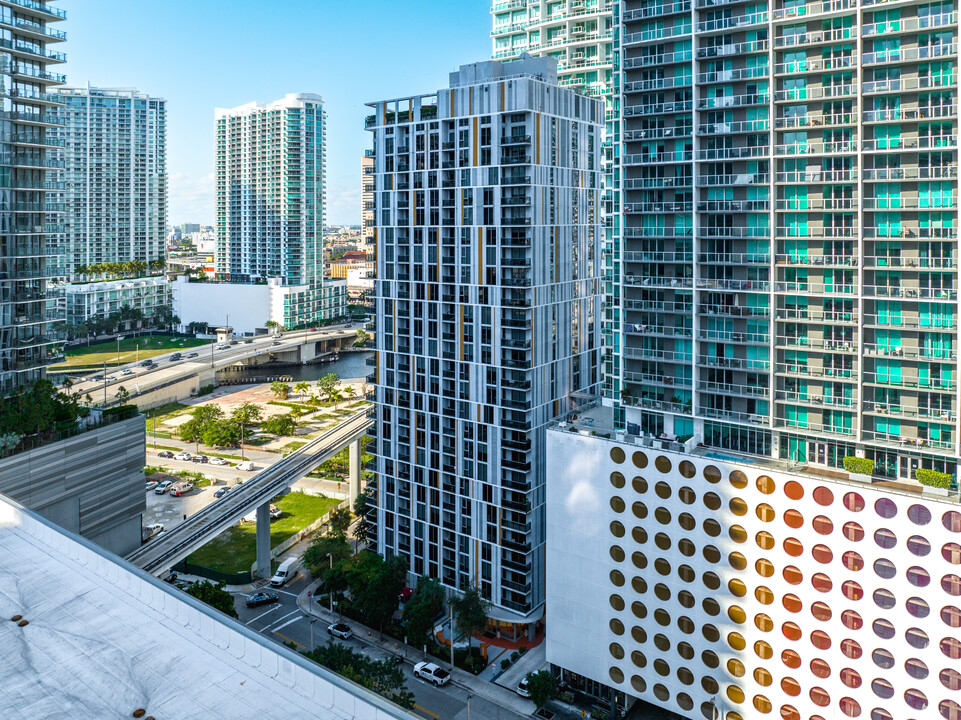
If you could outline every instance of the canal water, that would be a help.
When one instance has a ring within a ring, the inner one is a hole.
[[[338,360],[330,362],[305,365],[262,366],[258,367],[253,367],[242,373],[231,373],[230,378],[238,378],[247,375],[253,377],[260,377],[266,374],[287,376],[292,377],[294,383],[301,381],[316,381],[328,373],[336,373],[341,379],[363,379],[374,369],[366,364],[366,359],[372,356],[373,352],[351,352],[341,354]]]

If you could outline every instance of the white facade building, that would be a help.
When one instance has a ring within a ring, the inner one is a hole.
[[[379,553],[406,557],[412,575],[430,575],[456,591],[473,582],[492,603],[492,628],[509,636],[532,630],[543,614],[544,580],[543,500],[546,471],[544,436],[547,421],[568,405],[570,396],[599,390],[599,274],[602,102],[557,86],[556,61],[539,57],[510,63],[486,62],[463,66],[451,76],[450,87],[436,93],[374,103],[367,125],[374,131],[375,230],[377,239],[376,348],[377,423],[376,428],[376,525],[371,541]]]
[[[294,328],[333,318],[331,311],[342,303],[329,303],[326,296],[346,292],[343,284],[331,284],[324,293],[323,236],[326,165],[326,117],[321,96],[304,93],[286,95],[283,99],[270,103],[253,102],[233,109],[216,109],[217,237],[216,272],[218,280],[233,283],[255,283],[274,279],[291,288],[289,297],[295,301],[285,306],[282,325]]]
[[[125,307],[141,311],[149,318],[158,308],[171,306],[171,285],[164,275],[82,283],[70,283],[65,286],[67,322],[71,324],[81,324],[92,318],[105,318]]]

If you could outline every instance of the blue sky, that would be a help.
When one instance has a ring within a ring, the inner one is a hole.
[[[461,64],[490,58],[490,0],[146,0],[65,0],[57,4],[68,11],[67,21],[58,25],[68,33],[66,66],[68,84],[133,87],[168,100],[168,160],[171,225],[186,222],[214,223],[213,113],[215,107],[234,107],[254,100],[271,101],[291,92],[316,92],[323,96],[328,114],[328,222],[335,224],[360,222],[360,157],[371,142],[363,127],[366,102],[433,90],[447,86],[447,73]]]

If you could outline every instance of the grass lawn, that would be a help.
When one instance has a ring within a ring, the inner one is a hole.
[[[284,456],[286,456],[307,444],[305,441],[293,441],[282,447],[281,451]]]
[[[56,370],[71,368],[103,367],[105,361],[108,367],[134,362],[138,358],[142,360],[167,353],[173,350],[183,350],[210,344],[209,340],[158,335],[154,336],[130,337],[120,341],[120,358],[118,364],[117,341],[112,341],[67,349],[65,362],[50,367]],[[136,350],[139,344],[139,356]]]
[[[171,418],[182,414],[191,408],[190,406],[176,402],[165,404],[157,408],[146,411],[147,419],[146,426],[148,435],[152,435],[156,431],[156,435],[165,439],[169,439],[171,435],[169,431],[163,424],[167,420]]]
[[[227,573],[241,572],[249,569],[256,558],[256,523],[242,523],[230,528],[189,556],[187,562]],[[282,512],[281,518],[271,521],[271,546],[275,547],[317,519],[329,512],[339,504],[341,500],[293,492],[272,501]]]

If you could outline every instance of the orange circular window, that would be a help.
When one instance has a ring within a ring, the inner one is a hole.
[[[730,526],[729,531],[729,535],[732,540],[737,543],[744,543],[748,537],[746,530],[740,525],[735,524]]]
[[[820,602],[816,602],[811,605],[810,609],[812,614],[816,620],[823,622],[829,621],[833,614],[831,608],[826,603]]]
[[[842,683],[851,688],[857,688],[861,686],[862,680],[858,672],[851,668],[843,668],[840,673],[840,676]]]
[[[773,603],[774,597],[774,593],[767,587],[762,585],[757,587],[755,591],[755,597],[762,605],[769,605]]]
[[[727,644],[733,649],[737,651],[742,651],[746,646],[746,642],[743,636],[737,632],[730,632],[727,637]]]
[[[788,649],[783,651],[782,650],[781,659],[783,664],[789,668],[796,669],[801,666],[801,658],[796,651]]]
[[[809,695],[814,704],[824,708],[830,704],[830,696],[823,688],[815,687],[810,690]]]
[[[829,535],[833,530],[833,522],[825,516],[819,515],[814,518],[812,522],[812,526],[817,533],[823,535]]]
[[[761,686],[768,687],[773,683],[773,678],[770,672],[766,668],[760,667],[755,669],[753,675],[756,682]]]
[[[784,485],[784,493],[789,499],[796,500],[800,500],[804,494],[804,490],[802,485],[795,481],[790,481]]]
[[[772,494],[775,490],[776,486],[774,480],[768,476],[762,475],[757,478],[756,485],[759,491],[763,494]]]
[[[792,697],[796,697],[801,694],[801,685],[798,681],[791,677],[781,678],[781,688],[784,692],[785,695],[789,695]],[[784,718],[784,708],[781,708],[781,717]]]
[[[818,573],[812,576],[811,582],[816,591],[824,593],[829,592],[833,587],[833,582],[830,577],[822,573]]]
[[[755,616],[754,621],[757,628],[763,632],[770,632],[773,628],[773,621],[768,615],[761,613],[756,615]]]
[[[793,557],[798,557],[804,552],[803,544],[796,538],[791,537],[784,540],[783,547],[787,554]]]
[[[795,594],[788,594],[783,596],[782,601],[784,608],[793,613],[799,612],[804,607],[802,602]]]
[[[823,650],[829,649],[831,647],[832,643],[830,636],[822,630],[817,630],[811,633],[810,638],[811,643],[817,648]]]
[[[843,654],[850,659],[859,659],[863,653],[861,645],[856,641],[852,639],[843,639],[840,646]]]
[[[792,585],[799,585],[803,580],[803,574],[799,569],[794,566],[786,566],[782,572],[782,575],[785,581]]]
[[[833,553],[830,548],[823,544],[818,544],[812,548],[812,555],[817,562],[824,564],[830,563],[833,558]]]
[[[796,641],[801,638],[802,634],[800,627],[796,624],[792,622],[787,622],[782,625],[782,633],[788,640]]]
[[[761,503],[756,508],[756,516],[763,522],[771,522],[776,518],[776,514],[772,506],[765,503]]]
[[[773,707],[768,698],[762,695],[758,695],[753,698],[753,706],[762,714],[770,713]]]
[[[794,509],[789,509],[783,514],[784,521],[788,526],[795,529],[799,528],[803,525],[804,521],[803,517],[800,512]]]
[[[780,709],[781,720],[801,720],[801,716],[798,710],[792,706],[788,705],[783,705]],[[786,678],[790,681],[796,683],[792,678]],[[790,695],[791,694],[785,688],[785,692]],[[782,684],[782,690],[783,688],[783,682]]]
[[[864,536],[864,530],[858,523],[851,521],[844,523],[842,531],[846,539],[853,542],[858,542],[862,540]]]
[[[833,492],[827,487],[823,486],[819,486],[814,490],[813,497],[816,503],[823,506],[830,506],[834,500]]]

